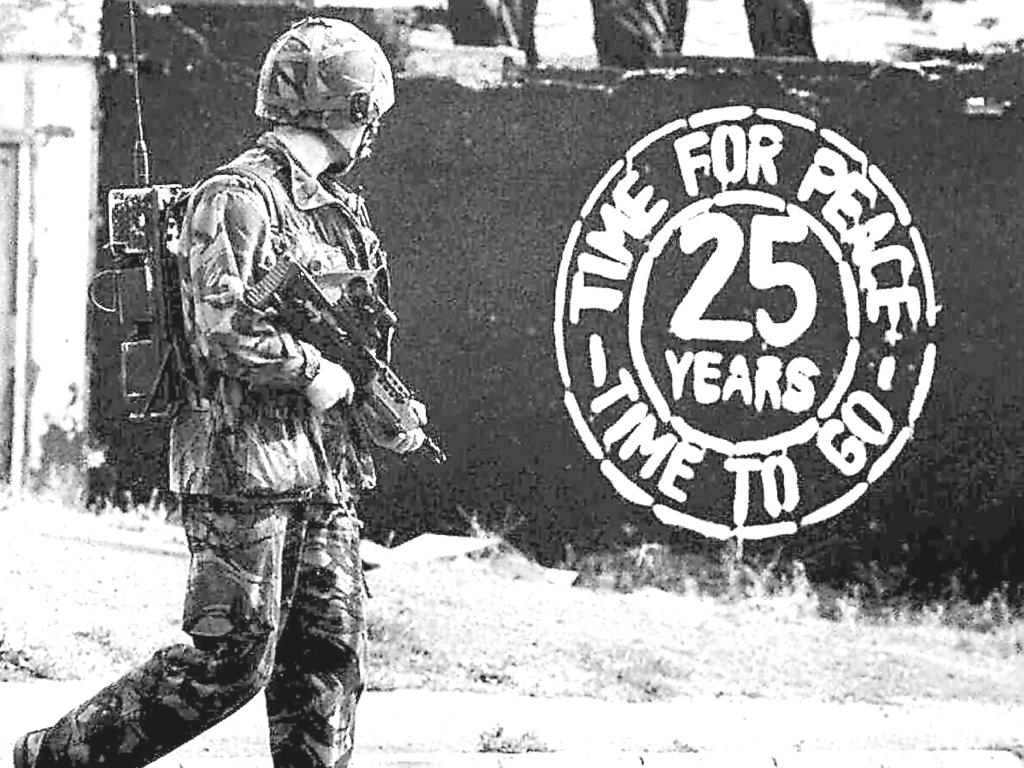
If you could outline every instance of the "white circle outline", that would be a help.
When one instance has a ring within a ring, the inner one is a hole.
[[[716,539],[770,537],[776,529],[781,533],[793,533],[805,527],[834,517],[858,500],[867,491],[868,483],[861,481],[844,494],[806,514],[796,523],[756,525],[729,530],[727,526],[672,509],[666,505],[655,502],[652,508],[658,520]],[[565,347],[564,333],[568,275],[585,216],[581,206],[581,213],[573,224],[563,249],[556,280],[553,331],[555,339],[555,352],[566,401],[575,400]],[[588,204],[600,197],[623,167],[629,169],[638,154],[661,138],[689,125],[687,118],[679,118],[652,131],[630,146],[623,155],[615,161],[588,196]],[[913,225],[908,209],[906,226],[911,233],[925,286],[925,318],[929,327],[935,326],[938,313],[943,307],[937,301],[933,280],[931,262],[918,229]],[[911,434],[929,393],[936,359],[936,344],[930,341],[925,348],[908,414],[908,424],[901,433]],[[819,128],[813,120],[784,110],[761,107],[753,109],[753,114],[761,119],[798,128],[808,133],[816,133],[827,140],[829,135],[838,136],[834,131]],[[582,441],[600,444],[585,421],[573,421]],[[885,457],[891,465],[906,444],[905,439],[899,450]],[[706,124],[711,125],[730,118],[721,117]],[[868,170],[880,175],[880,169],[872,165]],[[897,205],[897,201],[887,194],[892,204]]]
[[[734,205],[751,204],[741,199],[727,199],[721,194],[692,202],[668,219],[653,237],[649,246],[637,261],[628,299],[627,338],[635,373],[661,422],[670,424],[681,438],[699,447],[727,456],[751,455],[757,453],[766,456],[807,442],[816,436],[819,421],[812,416],[794,427],[765,437],[735,442],[709,434],[692,426],[681,416],[674,414],[656,383],[646,358],[641,339],[647,293],[652,266],[667,245],[669,239],[691,220],[715,208],[727,208]],[[846,351],[846,357],[831,391],[821,402],[840,402],[853,379],[842,374],[855,366],[859,351],[859,344],[849,344]],[[813,218],[806,211],[770,193],[758,193],[763,199],[755,204],[784,211],[798,210],[808,218]],[[821,244],[829,254],[841,250],[829,231],[822,227],[811,230],[816,237],[829,239]],[[844,301],[856,304],[852,312],[847,306],[847,315],[860,315],[859,293],[843,289]],[[811,422],[816,426],[812,433],[808,426]],[[845,279],[840,271],[840,283],[844,285]],[[848,326],[851,337],[855,329]]]

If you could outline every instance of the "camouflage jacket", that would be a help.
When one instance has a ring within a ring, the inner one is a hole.
[[[182,229],[179,263],[185,334],[194,381],[187,399],[172,422],[170,438],[170,489],[175,492],[232,498],[268,495],[345,503],[352,490],[372,488],[376,478],[366,439],[357,427],[348,406],[341,403],[325,413],[314,412],[303,392],[317,372],[322,358],[318,349],[276,325],[273,311],[255,311],[241,300],[245,288],[256,283],[276,263],[277,255],[287,250],[311,271],[326,292],[356,274],[363,275],[388,300],[388,275],[385,255],[371,227],[362,199],[328,176],[313,178],[299,165],[277,134],[264,134],[253,147],[194,188]],[[231,169],[246,169],[269,183],[261,185]]]

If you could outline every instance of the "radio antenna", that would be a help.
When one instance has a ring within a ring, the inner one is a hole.
[[[132,55],[132,67],[134,91],[134,101],[136,121],[136,138],[132,152],[133,173],[135,183],[140,186],[150,186],[149,151],[145,140],[143,123],[139,73],[139,60],[137,40],[136,17],[136,6],[137,0],[128,0]]]

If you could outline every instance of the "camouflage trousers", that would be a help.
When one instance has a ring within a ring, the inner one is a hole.
[[[183,502],[183,520],[192,557],[184,611],[184,627],[194,644],[168,646],[47,728],[37,749],[36,768],[79,768],[101,765],[111,768],[135,768],[159,758],[232,714],[262,689],[266,699],[271,749],[275,768],[347,767],[352,752],[355,708],[362,691],[365,660],[364,584],[359,549],[359,523],[352,510],[294,503],[236,503],[205,497],[190,497]]]

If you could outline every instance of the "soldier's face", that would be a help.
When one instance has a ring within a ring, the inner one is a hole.
[[[342,173],[348,171],[357,160],[371,156],[374,142],[379,131],[379,119],[364,126],[354,126],[336,129],[328,129],[324,131],[326,144],[332,161],[328,170],[333,173]]]
[[[358,136],[349,127],[340,129],[326,129],[321,132],[322,141],[327,150],[330,160],[327,171],[335,174],[347,171],[355,160],[355,150],[358,145]]]

